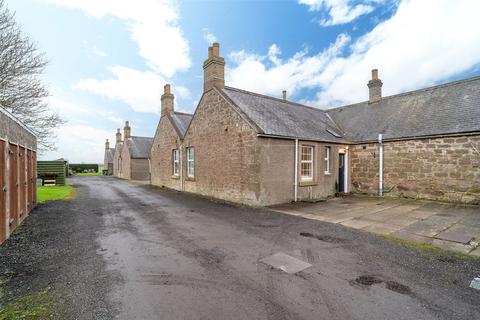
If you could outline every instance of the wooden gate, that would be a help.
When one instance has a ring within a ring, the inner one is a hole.
[[[5,161],[5,142],[2,140],[0,140],[0,244],[6,239],[6,227],[7,223],[6,208],[5,175],[6,164]]]
[[[21,222],[25,217],[27,212],[26,205],[27,186],[26,185],[26,151],[24,147],[19,147],[19,153],[18,151],[19,159],[18,163],[19,165],[18,173],[19,195],[19,218]]]
[[[19,220],[18,213],[18,186],[17,175],[18,168],[17,164],[18,156],[18,149],[17,145],[9,143],[9,178],[9,184],[8,188],[9,194],[9,216],[10,232],[14,230],[18,224]]]

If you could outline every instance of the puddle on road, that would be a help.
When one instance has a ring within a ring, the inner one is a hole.
[[[384,283],[386,288],[391,291],[401,294],[411,294],[412,290],[407,286],[392,280],[384,280],[378,276],[372,275],[362,275],[353,280],[349,281],[352,286],[357,286],[369,287],[373,285]]]
[[[300,235],[301,236],[309,238],[313,238],[322,241],[332,243],[340,243],[347,242],[348,240],[343,238],[339,238],[325,235],[318,235],[306,232],[301,232]]]

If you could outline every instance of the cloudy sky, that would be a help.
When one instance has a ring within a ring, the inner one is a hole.
[[[165,83],[171,83],[176,97],[176,111],[193,112],[202,92],[203,61],[206,57],[208,44],[218,40],[227,63],[226,78],[227,85],[279,97],[283,89],[289,90],[289,99],[324,108],[366,100],[368,93],[366,85],[372,68],[378,68],[385,96],[458,79],[480,75],[480,0],[364,0],[233,1],[117,0],[6,0],[6,4],[16,12],[16,17],[25,31],[51,60],[44,77],[51,91],[50,105],[64,117],[68,122],[58,130],[57,151],[44,154],[43,159],[64,157],[73,162],[102,162],[105,137],[114,142],[115,128],[122,127],[125,120],[130,120],[133,135],[153,136],[159,119],[161,91]]]

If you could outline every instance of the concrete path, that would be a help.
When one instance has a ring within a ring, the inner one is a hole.
[[[342,198],[336,198],[324,202],[312,203],[299,203],[282,205],[273,207],[273,210],[310,219],[339,224],[355,229],[359,229],[379,234],[389,235],[418,243],[432,245],[442,249],[460,252],[473,255],[480,256],[480,206],[457,205],[425,201],[405,199],[395,199],[361,196],[347,196]]]

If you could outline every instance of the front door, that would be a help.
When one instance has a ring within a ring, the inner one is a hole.
[[[339,153],[339,167],[338,180],[339,192],[345,192],[345,154],[343,153]]]

